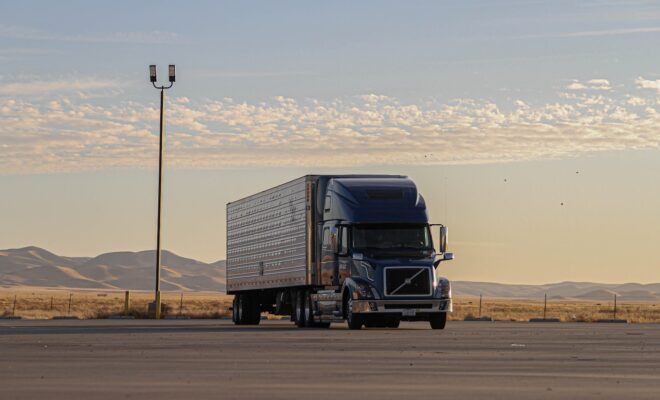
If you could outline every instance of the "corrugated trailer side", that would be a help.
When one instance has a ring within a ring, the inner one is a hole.
[[[311,281],[311,253],[313,249],[312,220],[313,200],[312,191],[313,177],[306,176],[237,201],[227,204],[227,290],[229,294],[240,291],[309,285]]]

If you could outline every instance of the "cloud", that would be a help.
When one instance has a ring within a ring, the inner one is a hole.
[[[635,81],[635,82],[639,88],[646,89],[653,89],[659,91],[660,91],[660,80],[647,80],[641,77],[638,77]]]
[[[485,100],[463,99],[442,103],[432,100],[409,102],[378,94],[330,99],[297,99],[280,96],[257,102],[242,102],[227,98],[199,101],[189,98],[171,96],[168,100],[166,119],[165,161],[168,168],[219,168],[245,166],[332,166],[353,167],[369,165],[431,165],[506,162],[567,157],[591,152],[660,148],[660,114],[657,96],[636,93],[613,98],[605,90],[596,94],[574,91],[553,102],[538,105],[520,98],[508,103],[497,103]],[[109,106],[100,100],[66,96],[45,99],[0,95],[0,174],[11,174],[90,170],[114,168],[152,168],[156,166],[158,113],[157,105],[130,101],[116,102]],[[610,82],[602,79],[583,82],[584,86],[610,86]]]
[[[592,79],[585,82],[581,82],[577,80],[573,80],[565,89],[572,90],[597,90],[608,91],[612,89],[609,80],[605,79]]]

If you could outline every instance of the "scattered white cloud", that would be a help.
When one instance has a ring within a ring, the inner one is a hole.
[[[572,90],[598,90],[607,91],[612,90],[611,84],[610,84],[609,80],[605,79],[592,79],[585,82],[581,82],[577,80],[573,80],[565,89]]]
[[[485,100],[461,99],[446,103],[434,101],[406,102],[391,97],[375,94],[326,100],[277,97],[262,102],[241,102],[229,98],[199,101],[184,97],[168,97],[166,121],[166,162],[169,168],[217,168],[243,166],[353,166],[395,164],[427,165],[501,162],[568,157],[589,152],[660,148],[660,102],[655,93],[642,90],[616,96],[604,89],[596,93],[575,91],[560,94],[558,101],[537,105],[519,98],[503,104]],[[98,99],[64,95],[43,99],[38,96],[17,96],[18,86],[0,94],[0,174],[10,174],[89,170],[108,168],[150,168],[156,165],[158,110],[156,105],[129,101],[115,102],[110,107]],[[579,83],[588,87],[611,87],[610,82],[602,78]],[[656,88],[654,83],[641,78],[636,81],[639,88]]]
[[[659,91],[660,91],[660,80],[648,80],[641,77],[638,77],[635,81],[635,82],[639,88],[648,89],[653,89]]]

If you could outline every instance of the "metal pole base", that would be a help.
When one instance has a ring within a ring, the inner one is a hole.
[[[157,291],[156,293],[155,306],[155,319],[160,319],[161,317],[161,295],[160,291]]]

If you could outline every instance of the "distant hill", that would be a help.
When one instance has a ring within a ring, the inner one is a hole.
[[[155,251],[105,253],[93,258],[59,256],[40,248],[31,246],[18,249],[0,250],[0,286],[11,286],[56,287],[95,289],[150,290],[154,285]],[[209,264],[182,257],[167,251],[162,251],[161,290],[192,291],[225,291],[225,275],[224,260]]]
[[[154,285],[155,251],[105,253],[93,258],[59,256],[41,248],[31,246],[18,249],[0,250],[0,286],[62,287],[68,288],[136,290],[152,290]],[[451,290],[455,296],[482,296],[494,298],[542,299],[545,293],[549,299],[611,300],[615,293],[621,301],[660,301],[660,283],[652,284],[627,283],[621,284],[606,284],[586,282],[564,282],[540,285],[528,285],[462,281],[453,281]],[[225,291],[225,261],[219,261],[210,264],[179,256],[167,251],[163,251],[161,288],[167,291]]]
[[[452,285],[452,293],[457,296],[473,296],[477,297],[481,294],[486,297],[501,298],[542,299],[546,293],[549,299],[602,300],[611,300],[615,293],[620,301],[660,301],[660,283],[648,284],[631,283],[617,284],[608,284],[585,282],[567,282],[539,285],[528,285],[459,281],[454,281]]]

